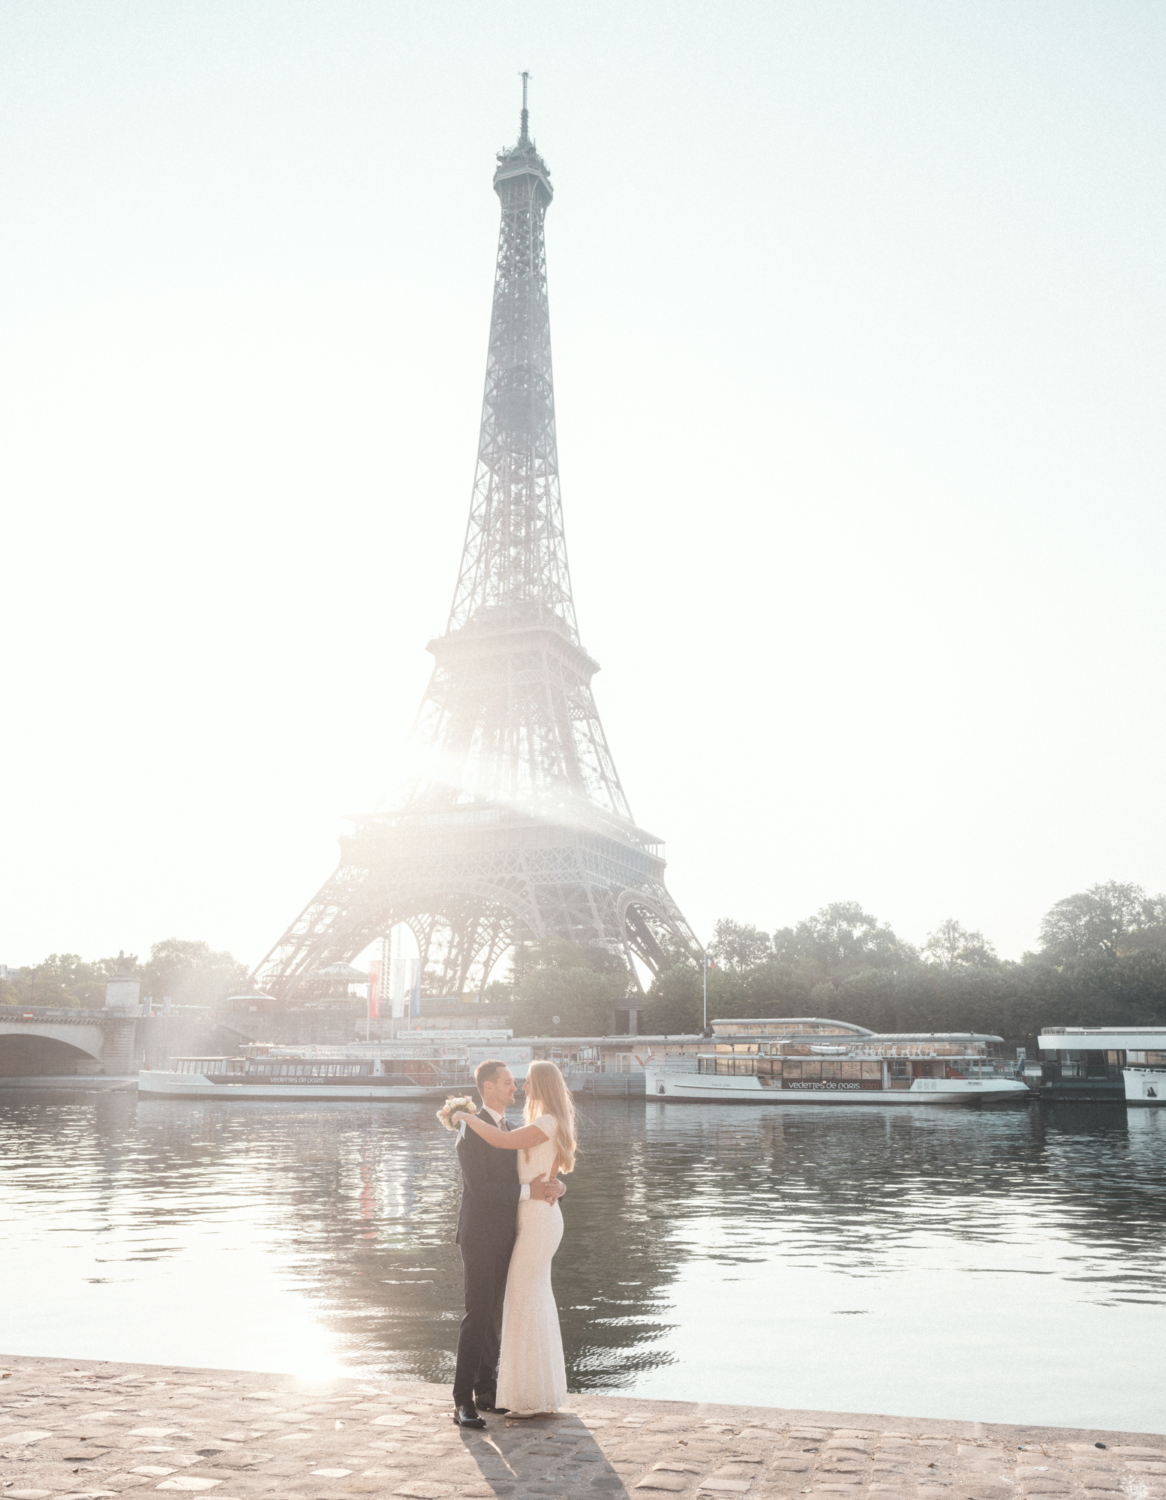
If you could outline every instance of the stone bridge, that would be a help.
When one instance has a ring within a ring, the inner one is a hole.
[[[235,1055],[240,1044],[251,1039],[232,1027],[216,1025],[210,1010],[191,1006],[181,1014],[144,1016],[136,1005],[131,1008],[77,1009],[65,1007],[30,1007],[0,1006],[0,1076],[92,1074],[121,1075],[134,1074],[141,1067],[165,1067],[171,1056]]]
[[[136,1066],[138,1019],[106,1010],[86,1010],[58,1007],[28,1007],[0,1006],[0,1076],[37,1074],[130,1073]]]

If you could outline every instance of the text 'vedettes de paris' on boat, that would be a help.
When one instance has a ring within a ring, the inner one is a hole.
[[[875,1033],[851,1023],[815,1018],[731,1019],[713,1022],[714,1040],[695,1058],[645,1059],[645,1095],[650,1100],[763,1104],[951,1105],[1032,1098],[1032,1093],[1016,1073],[1016,1065],[990,1055],[990,1049],[1003,1043],[1000,1037],[969,1033]]]

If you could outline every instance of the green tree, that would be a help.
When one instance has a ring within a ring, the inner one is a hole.
[[[927,961],[949,970],[957,968],[998,962],[994,947],[979,931],[968,931],[956,918],[948,918],[928,937],[923,949],[923,956]]]
[[[807,969],[824,980],[869,968],[885,968],[916,961],[918,955],[913,948],[899,939],[888,925],[881,923],[855,902],[831,903],[792,928],[779,929],[773,936],[773,951],[778,962]]]
[[[702,984],[699,963],[683,960],[663,970],[654,979],[648,995],[648,1003],[642,1016],[640,1030],[657,1034],[693,1034],[700,1031],[702,1024]],[[708,978],[714,979],[717,974],[714,970]]]
[[[160,1003],[167,995],[177,1004],[213,1007],[230,993],[244,984],[247,977],[247,969],[228,952],[216,952],[205,942],[170,938],[154,944],[148,960],[141,968],[142,994]]]
[[[106,981],[118,970],[119,960],[112,958],[84,961],[79,955],[70,953],[53,953],[36,965],[25,967],[18,978],[0,984],[0,1002],[9,1005],[100,1009],[104,1005]],[[133,956],[123,961],[128,972],[133,972],[137,961]]]
[[[714,935],[708,949],[709,954],[717,965],[740,974],[755,968],[772,954],[772,945],[769,935],[751,924],[741,924],[729,919],[719,919],[714,925]]]
[[[621,959],[602,950],[559,939],[550,939],[522,947],[515,955],[512,1010],[515,1032],[533,1035],[592,1036],[610,1031],[613,1007],[628,996],[633,979]]]
[[[504,1007],[510,1007],[513,1000],[512,987],[511,983],[503,980],[491,980],[485,987],[483,994],[483,1003],[489,1006]]]
[[[798,969],[775,962],[772,951],[748,968],[737,965],[719,965],[707,973],[708,1020],[802,1014],[808,1014],[810,984]],[[696,1033],[702,1028],[703,990],[699,961],[688,958],[662,971],[653,981],[639,1029],[659,1034]]]
[[[1128,944],[1130,938],[1162,925],[1166,897],[1149,898],[1141,886],[1111,881],[1090,886],[1086,891],[1061,899],[1046,913],[1040,928],[1041,957],[1056,963],[1094,956],[1113,958]]]

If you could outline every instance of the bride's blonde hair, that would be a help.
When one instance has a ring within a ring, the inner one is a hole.
[[[524,1116],[527,1124],[548,1112],[555,1118],[558,1126],[555,1139],[557,1158],[556,1172],[570,1173],[574,1168],[576,1147],[574,1102],[560,1069],[552,1061],[536,1060],[529,1064],[525,1085],[526,1098]]]

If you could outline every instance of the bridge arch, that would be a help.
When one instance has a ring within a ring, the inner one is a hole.
[[[83,1047],[59,1037],[29,1030],[0,1033],[0,1076],[67,1075],[99,1072],[101,1066],[98,1056]]]

